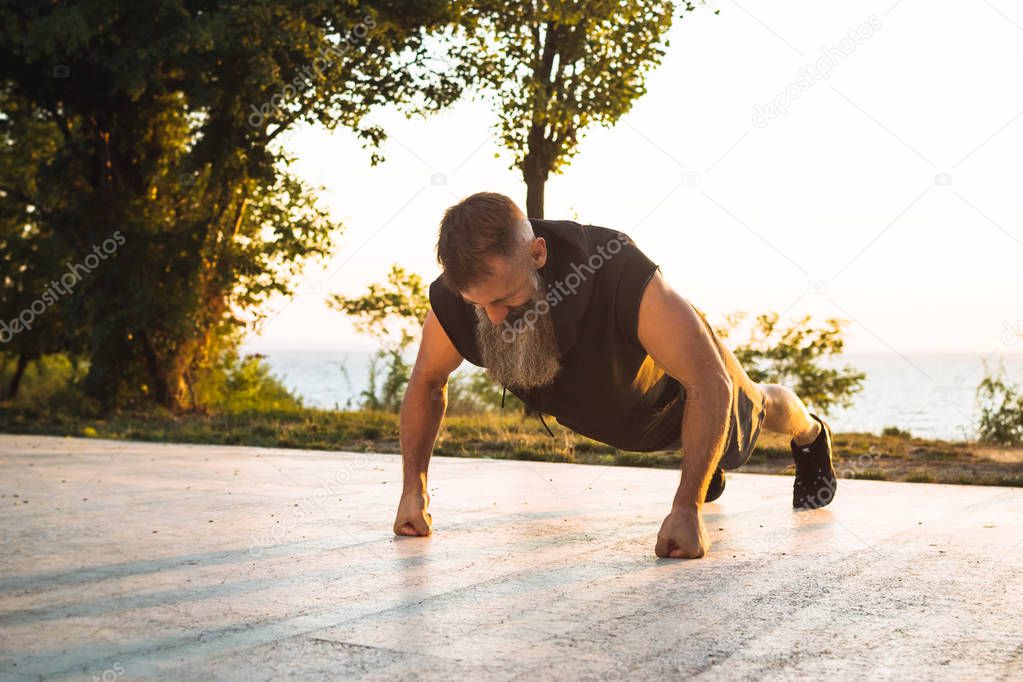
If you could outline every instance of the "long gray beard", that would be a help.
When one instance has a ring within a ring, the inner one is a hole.
[[[551,314],[538,314],[533,324],[526,324],[526,320],[520,317],[517,323],[502,323],[496,326],[492,324],[483,309],[476,308],[477,324],[476,335],[483,362],[491,379],[504,386],[526,390],[550,385],[561,368]],[[525,306],[528,310],[534,307],[532,303]]]

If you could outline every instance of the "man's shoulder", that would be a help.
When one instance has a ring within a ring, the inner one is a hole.
[[[534,229],[535,234],[546,237],[553,236],[556,240],[565,241],[585,251],[592,251],[599,246],[605,247],[609,245],[616,250],[625,245],[637,248],[630,236],[620,230],[591,224],[585,224],[570,220],[551,220],[531,218],[530,222]]]
[[[466,302],[459,293],[450,286],[441,273],[428,287],[428,298],[431,306],[442,325],[451,334],[453,326],[464,326],[464,322],[471,318],[471,305]]]
[[[432,299],[436,296],[443,296],[448,297],[456,295],[454,291],[447,284],[442,273],[435,278],[428,287],[428,296]]]
[[[472,306],[463,299],[460,294],[450,287],[441,274],[430,284],[428,292],[430,307],[448,338],[462,357],[474,365],[483,366],[475,336],[475,319]]]

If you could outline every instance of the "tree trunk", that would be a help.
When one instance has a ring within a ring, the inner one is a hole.
[[[109,412],[115,405],[133,358],[133,350],[126,340],[127,332],[123,328],[111,329],[107,328],[95,333],[91,343],[92,347],[89,354],[89,369],[84,381],[84,391],[87,396],[97,401],[104,413]]]
[[[6,394],[6,399],[11,401],[15,400],[25,371],[30,360],[26,353],[19,354],[16,367],[8,386]]]
[[[187,363],[185,348],[190,348],[190,344],[185,344],[183,348],[179,348],[176,357],[168,359],[164,375],[164,381],[167,388],[167,396],[163,404],[168,408],[176,412],[183,412],[189,410],[189,389],[186,380]]]
[[[544,135],[545,128],[541,125],[533,125],[527,136],[527,150],[521,165],[522,174],[527,186],[527,197],[526,206],[528,218],[544,219],[544,194],[545,184],[548,178],[550,169],[550,160],[547,153],[547,141]]]
[[[145,331],[139,335],[148,372],[154,389],[153,397],[156,402],[174,411],[179,412],[186,409],[186,396],[188,391],[184,376],[187,363],[184,358],[192,344],[185,342],[176,344],[173,356],[159,356],[153,346],[150,337]]]
[[[540,219],[544,219],[544,192],[546,179],[542,175],[534,174],[532,176],[526,175],[525,179],[527,186],[527,198],[526,203],[527,217]]]
[[[168,397],[168,388],[160,369],[160,364],[155,351],[147,333],[142,331],[138,336],[142,349],[147,371],[153,388],[153,397],[159,404],[166,404]]]
[[[6,373],[7,369],[7,357],[4,353],[0,353],[0,378]],[[3,401],[7,399],[6,394],[4,391],[4,387],[0,384],[0,401]]]

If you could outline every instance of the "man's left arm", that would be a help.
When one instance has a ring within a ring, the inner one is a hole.
[[[643,291],[639,312],[638,337],[645,350],[656,363],[685,387],[687,397],[681,427],[684,450],[680,483],[669,515],[665,518],[657,538],[655,552],[659,557],[700,558],[710,548],[701,516],[701,507],[713,473],[724,452],[731,404],[732,384],[724,362],[710,331],[692,306],[669,286],[656,271]]]

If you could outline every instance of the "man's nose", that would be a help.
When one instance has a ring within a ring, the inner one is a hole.
[[[508,315],[509,309],[507,306],[486,306],[486,312],[488,317],[492,324],[496,326],[502,323]]]

